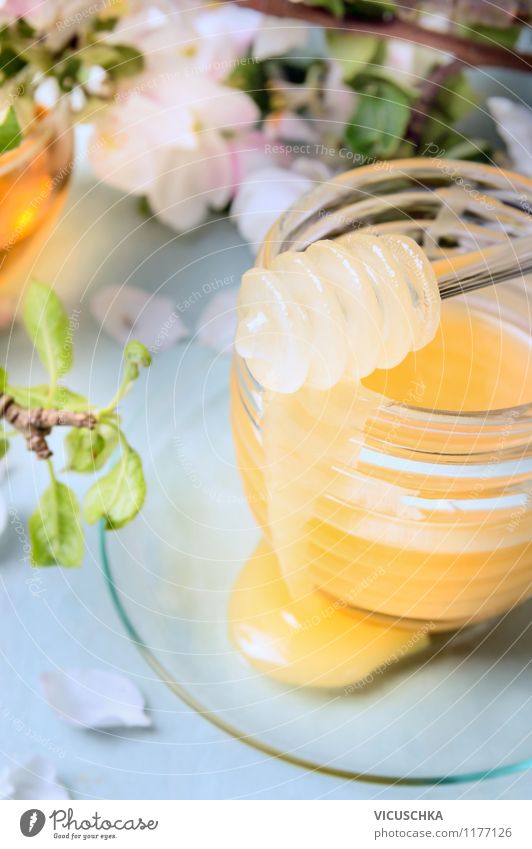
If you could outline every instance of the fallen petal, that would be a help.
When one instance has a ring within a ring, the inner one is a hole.
[[[22,761],[20,764],[14,764],[6,767],[0,771],[0,800],[58,800],[70,798],[66,789],[57,779],[57,772],[54,764],[39,756],[34,756]]]
[[[96,729],[126,727],[147,727],[151,725],[151,719],[146,715],[144,698],[136,686],[128,679],[120,674],[98,669],[69,668],[63,672],[47,672],[40,677],[44,695],[49,704],[66,722],[77,727]]]
[[[232,288],[220,292],[211,298],[201,313],[196,328],[196,337],[201,344],[206,347],[222,353],[231,353],[237,325],[237,288]]]
[[[132,338],[140,339],[152,352],[167,349],[188,335],[188,330],[175,310],[173,300],[164,296],[151,294],[137,287],[128,285],[118,286],[111,285],[101,288],[91,300],[91,312],[107,333],[122,345]]]

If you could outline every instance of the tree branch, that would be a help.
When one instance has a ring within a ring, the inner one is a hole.
[[[46,438],[55,426],[66,426],[93,429],[98,421],[93,413],[83,411],[79,412],[64,410],[40,408],[28,409],[17,404],[11,396],[5,393],[0,393],[0,418],[4,419],[14,428],[22,433],[25,437],[28,449],[36,454],[39,459],[47,459],[52,456],[52,452],[48,446]]]
[[[490,44],[485,44],[457,36],[452,33],[431,30],[409,21],[396,18],[382,21],[361,19],[353,15],[347,15],[339,21],[327,9],[307,5],[301,2],[292,3],[285,0],[236,0],[238,5],[254,9],[269,15],[299,19],[333,30],[368,34],[379,37],[391,37],[451,53],[470,67],[486,66],[510,68],[531,72],[532,68],[532,54],[520,53],[513,49]]]

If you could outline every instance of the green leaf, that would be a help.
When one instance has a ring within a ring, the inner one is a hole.
[[[435,107],[448,122],[451,127],[459,120],[469,113],[478,100],[478,98],[468,81],[464,73],[460,72],[449,77],[441,88],[435,103]]]
[[[353,151],[361,155],[387,159],[393,157],[401,144],[410,119],[410,99],[402,89],[384,80],[373,80],[359,96],[358,106],[346,130],[346,141]]]
[[[115,80],[135,76],[141,72],[144,68],[144,57],[142,53],[136,49],[128,45],[114,45],[115,54],[115,58],[112,64],[103,66]]]
[[[144,69],[144,57],[142,53],[130,45],[110,45],[100,40],[83,50],[82,57],[85,68],[96,65],[101,66],[115,79],[125,78],[139,74]]]
[[[82,67],[82,63],[79,57],[75,55],[71,55],[66,58],[59,68],[57,74],[57,68],[55,74],[61,90],[65,92],[71,92],[78,84],[80,71]]]
[[[490,150],[489,143],[484,139],[473,138],[460,141],[446,149],[445,157],[450,159],[471,160],[476,160],[485,161]]]
[[[396,77],[391,69],[379,66],[379,62],[383,62],[380,56],[372,61],[375,63],[369,68],[364,69],[356,79],[356,90],[361,93],[374,94],[380,95],[378,84],[380,83],[387,84],[391,89],[391,93],[396,92],[401,93],[409,100],[411,104],[418,99],[419,93],[414,87],[403,80]],[[382,45],[381,40],[377,54],[380,54],[380,49]]]
[[[519,24],[503,27],[499,27],[481,24],[472,25],[458,24],[456,28],[457,34],[469,40],[478,42],[491,47],[497,47],[514,48],[521,32],[522,28]]]
[[[140,215],[147,218],[154,218],[154,213],[151,207],[147,195],[141,195],[138,199],[137,205],[137,209]]]
[[[26,66],[27,62],[8,43],[2,45],[0,52],[0,84],[13,77]]]
[[[24,38],[34,38],[36,34],[36,30],[23,18],[18,18],[16,24],[17,29],[20,36]]]
[[[0,153],[4,153],[10,150],[17,148],[20,144],[22,140],[22,131],[14,108],[11,105],[4,113],[0,119]]]
[[[259,108],[264,114],[270,111],[270,93],[268,85],[268,76],[265,63],[261,62],[257,62],[250,58],[249,61],[237,63],[225,81],[227,85],[245,92],[252,98]]]
[[[396,11],[397,7],[397,3],[392,0],[346,0],[346,4],[350,13],[362,18],[373,20],[374,19],[382,19],[388,17]]]
[[[101,469],[117,448],[119,439],[117,429],[102,423],[92,430],[84,428],[72,429],[65,438],[65,444],[67,455],[67,469],[80,473],[93,473]]]
[[[143,505],[146,493],[146,486],[140,456],[126,443],[120,460],[113,467],[110,472],[95,482],[86,494],[84,502],[85,517],[90,524],[94,524],[101,519],[105,519],[107,529],[117,529],[127,524],[137,515]]]
[[[8,382],[8,378],[6,370],[4,368],[0,367],[0,392],[5,392]]]
[[[10,444],[9,440],[4,437],[0,436],[0,459],[2,459],[6,454],[9,449]]]
[[[106,18],[96,18],[93,23],[94,28],[96,32],[102,31],[106,32],[111,31],[115,28],[119,20],[119,17],[108,17]]]
[[[67,486],[53,479],[42,496],[36,510],[29,519],[29,531],[32,561],[35,566],[46,566],[59,565],[67,567],[79,566],[83,557],[84,544],[83,533],[80,522],[80,508],[74,492]]]
[[[336,59],[339,63],[344,81],[350,81],[368,65],[373,59],[381,41],[374,36],[364,35],[358,35],[329,29],[326,33],[327,44],[332,58]]]
[[[108,69],[120,61],[120,51],[114,46],[100,41],[84,49],[83,54],[83,61],[86,66],[92,66],[97,65],[102,67]]]
[[[63,386],[58,386],[50,395],[50,387],[47,385],[39,385],[32,387],[14,387],[9,385],[7,388],[8,394],[12,396],[17,403],[26,408],[34,408],[48,406],[58,409],[65,409],[80,412],[86,411],[90,408],[90,404],[86,397],[72,391]]]
[[[23,308],[23,317],[26,329],[35,346],[40,359],[53,380],[69,371],[73,361],[73,349],[71,331],[68,317],[60,300],[54,291],[42,284],[33,280],[24,299]]]
[[[146,368],[150,366],[152,362],[152,357],[147,347],[141,342],[137,340],[130,340],[127,344],[124,350],[123,355],[125,366],[125,378],[130,381],[138,378],[140,368]]]

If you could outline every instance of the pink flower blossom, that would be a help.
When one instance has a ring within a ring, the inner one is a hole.
[[[0,21],[10,23],[19,18],[24,18],[40,35],[45,37],[47,45],[53,49],[58,49],[69,41],[74,32],[97,15],[99,9],[94,0],[4,0],[0,1]]]
[[[196,4],[190,6],[160,2],[137,6],[132,13],[120,21],[114,31],[106,37],[110,43],[128,43],[143,53],[148,69],[160,74],[173,73],[176,78],[181,74],[201,73],[217,81],[224,80],[247,54],[264,17],[254,10],[244,9],[229,3],[217,6]]]
[[[258,119],[258,109],[249,96],[242,92],[222,85],[202,76],[184,80],[166,80],[160,85],[149,74],[137,79],[123,101],[109,108],[97,124],[97,132],[90,149],[91,160],[98,177],[121,189],[136,194],[147,194],[154,211],[161,212],[161,218],[181,230],[198,222],[201,210],[204,216],[209,206],[220,207],[226,203],[231,193],[232,169],[230,139],[250,129]],[[190,214],[185,224],[177,225],[185,219],[183,202],[188,199],[190,203]]]

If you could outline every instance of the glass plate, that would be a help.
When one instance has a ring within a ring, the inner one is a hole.
[[[101,533],[102,560],[111,595],[125,628],[151,667],[179,698],[225,732],[263,752],[310,770],[343,778],[383,784],[419,785],[476,781],[532,768],[531,689],[531,640],[532,606],[529,602],[494,623],[434,639],[429,650],[388,670],[364,689],[351,694],[287,687],[258,674],[243,661],[228,640],[226,615],[229,592],[239,570],[259,538],[244,498],[234,460],[228,414],[229,359],[191,343],[160,356],[149,373],[145,400],[129,430],[132,442],[144,449],[149,493],[144,511],[131,526],[117,533]]]

